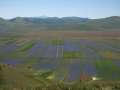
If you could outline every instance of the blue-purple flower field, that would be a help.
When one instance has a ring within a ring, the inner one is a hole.
[[[27,36],[26,37],[12,36],[3,37],[3,35],[0,39],[0,71],[2,76],[1,77],[2,85],[15,86],[21,86],[21,87],[25,85],[32,86],[41,85],[45,83],[50,84],[51,82],[72,83],[83,81],[91,81],[89,82],[96,81],[119,81],[120,79],[120,39],[118,38],[111,39],[111,38],[88,38],[65,38],[61,37],[51,38],[45,38],[35,37],[31,38]],[[27,83],[31,82],[31,84]]]

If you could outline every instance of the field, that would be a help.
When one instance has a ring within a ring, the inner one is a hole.
[[[11,86],[15,84],[17,86],[23,86],[25,85],[32,86],[30,85],[36,86],[40,84],[55,82],[59,81],[68,83],[68,82],[72,83],[78,81],[102,81],[108,81],[110,80],[115,81],[119,81],[120,79],[120,33],[118,32],[61,32],[54,32],[43,31],[39,32],[32,32],[16,35],[11,34],[11,35],[8,34],[0,36],[0,65],[1,63],[0,69],[1,75],[3,75],[3,85],[4,87],[4,82],[6,79],[5,85]],[[15,79],[17,83],[12,83]],[[29,85],[26,83],[31,82],[31,84]],[[23,83],[24,79],[26,81]],[[0,78],[1,82],[2,78]]]

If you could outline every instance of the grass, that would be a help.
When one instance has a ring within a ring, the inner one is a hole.
[[[51,80],[55,79],[55,76],[53,72],[52,71],[49,71],[45,72],[41,72],[36,75],[36,77],[46,79]]]
[[[119,59],[120,58],[120,54],[116,52],[110,51],[100,51],[100,55],[105,58],[110,59]]]
[[[63,58],[70,59],[74,58],[78,58],[82,57],[82,53],[75,51],[64,51],[63,54]]]
[[[114,75],[118,75],[117,78],[118,79],[119,78],[120,80],[119,75],[120,75],[120,71],[119,67],[114,64],[111,60],[98,60],[100,61],[96,61],[96,68],[98,73],[98,77],[99,76],[104,79],[114,79]]]
[[[10,37],[2,37],[4,38],[0,38],[0,43],[5,44],[7,44],[12,43],[16,41],[14,38]]]
[[[24,52],[28,50],[33,47],[35,43],[31,42],[32,43],[27,43],[23,46],[22,47],[19,51]]]
[[[2,70],[3,72],[1,65],[0,66],[0,85],[4,84],[4,80],[3,77],[4,77],[3,74]]]
[[[35,43],[31,41],[31,42],[24,43],[24,45],[22,45],[22,46],[17,48],[14,52],[12,52],[8,55],[7,56],[7,57],[12,58],[21,58],[26,57],[27,53],[26,51],[27,51],[33,47]]]
[[[15,90],[13,89],[18,90],[120,90],[120,82],[118,81],[81,81],[67,82],[59,80],[54,80],[56,79],[52,76],[53,74],[53,72],[51,71],[45,72],[41,72],[37,74],[39,76],[33,76],[34,72],[35,72],[37,71],[26,69],[23,65],[20,69],[20,67],[13,67],[9,65],[2,65],[1,63],[0,67],[2,68],[2,72],[0,69],[0,75],[4,75],[4,78],[0,77],[0,80],[2,80],[0,84],[0,90]],[[3,83],[3,82],[7,82],[8,83]],[[49,80],[47,80],[48,78]],[[36,77],[38,78],[35,78]],[[49,78],[50,76],[50,79]]]
[[[64,41],[63,40],[55,39],[57,40],[52,40],[51,43],[53,45],[63,45],[64,43]]]

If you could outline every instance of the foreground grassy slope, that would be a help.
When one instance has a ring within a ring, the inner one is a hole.
[[[40,78],[39,76],[39,79],[34,78],[33,73],[34,73],[36,72],[31,69],[33,68],[28,67],[26,68],[27,65],[22,65],[14,66],[5,64],[1,64],[0,67],[0,90],[14,90],[12,89],[19,90],[29,90],[27,89],[32,90],[43,90],[41,89],[50,90],[119,90],[120,88],[120,82],[118,81],[93,81],[89,80],[85,81],[66,82],[62,81],[57,81],[53,79],[47,79],[43,76],[45,76],[45,72]],[[50,72],[47,72],[48,76],[49,76]]]
[[[22,66],[21,68],[9,65],[1,65],[1,73],[0,74],[2,74],[2,78],[1,76],[3,82],[1,82],[1,86],[5,87],[3,86],[6,85],[4,86],[8,86],[12,87],[10,86],[15,87],[13,86],[20,87],[31,87],[34,86],[32,87],[39,85],[37,84],[41,83],[36,80],[32,79],[29,75],[30,72],[32,76],[32,72],[29,70],[25,70],[25,67],[24,70]]]

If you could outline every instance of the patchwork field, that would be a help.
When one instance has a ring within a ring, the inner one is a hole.
[[[40,32],[36,33],[28,33],[23,35],[15,36],[1,36],[0,39],[0,59],[1,69],[5,65],[7,65],[11,67],[16,67],[15,71],[19,72],[24,75],[28,74],[32,75],[30,79],[34,79],[31,82],[35,84],[38,81],[45,81],[42,79],[49,80],[58,80],[67,82],[72,81],[70,82],[82,80],[82,81],[91,80],[120,80],[120,39],[119,34],[113,33],[114,34],[110,33],[104,35],[97,32],[95,33],[90,33],[92,32],[86,33],[84,32],[80,33],[80,32],[76,33],[76,34],[71,32],[71,33],[63,32],[62,31],[60,35],[57,35],[56,33],[50,32]],[[9,71],[12,69],[4,69],[6,74],[9,72],[13,73],[15,72]],[[24,77],[20,76],[20,78],[24,79]],[[12,82],[13,78],[8,82]],[[25,79],[27,80],[25,83],[29,82],[29,80]],[[13,75],[11,75],[11,77],[16,77]],[[5,76],[7,77],[7,75],[4,75]],[[25,69],[27,68],[28,70]]]

